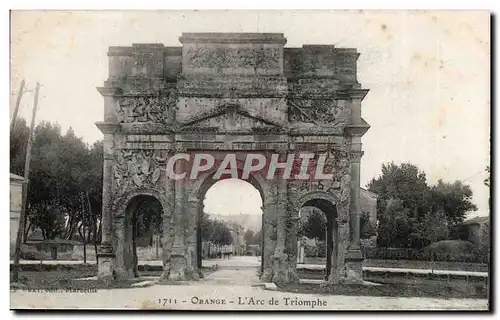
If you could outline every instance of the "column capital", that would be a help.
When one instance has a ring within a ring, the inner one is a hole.
[[[118,94],[119,89],[114,87],[96,87],[97,91],[103,96],[114,96]]]
[[[364,155],[364,151],[351,151],[351,162],[359,163],[360,162],[363,155]]]
[[[274,153],[275,152],[281,156],[282,155],[286,155],[289,153],[289,149],[288,145],[287,147],[280,145],[278,146],[274,149]]]
[[[362,117],[360,123],[356,123],[347,125],[345,129],[345,133],[350,136],[355,137],[360,137],[364,135],[370,128],[370,126]]]
[[[187,148],[183,146],[184,145],[177,143],[179,144],[175,144],[174,148],[171,150],[175,153],[185,153],[187,150]]]
[[[112,134],[116,133],[120,131],[120,123],[101,121],[99,121],[94,124],[99,128],[99,129],[102,133],[107,134]]]

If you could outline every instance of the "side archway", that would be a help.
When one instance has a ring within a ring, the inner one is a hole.
[[[326,234],[325,238],[326,246],[326,258],[324,278],[326,280],[331,280],[331,278],[337,276],[339,267],[339,218],[338,209],[339,199],[332,194],[325,192],[317,192],[308,193],[299,198],[294,204],[293,209],[294,210],[293,214],[300,219],[301,214],[301,210],[308,207],[312,207],[320,210],[324,215],[326,227]]]
[[[155,233],[159,234],[162,238],[166,237],[163,233],[166,216],[166,206],[164,197],[158,190],[139,188],[141,189],[132,190],[121,197],[115,203],[113,214],[114,247],[116,256],[115,261],[115,266],[116,278],[121,279],[125,279],[139,276],[138,265],[138,254],[137,252],[138,242],[144,230],[138,225],[143,225],[145,220],[149,224],[146,228],[158,229]],[[165,242],[164,238],[161,243]]]

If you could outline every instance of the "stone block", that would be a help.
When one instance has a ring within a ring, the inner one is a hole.
[[[278,288],[275,283],[271,283],[273,282],[269,283],[265,283],[264,285],[264,287],[266,290],[277,291],[278,289]]]
[[[145,281],[143,281],[136,283],[132,284],[131,287],[147,287],[155,285],[155,281],[149,280]]]
[[[115,279],[114,278],[114,258],[110,256],[100,256],[98,259],[98,279],[106,281]]]

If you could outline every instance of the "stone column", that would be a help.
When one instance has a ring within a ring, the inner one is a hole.
[[[268,229],[266,221],[267,215],[266,217],[267,208],[264,202],[261,207],[262,212],[261,221],[261,239],[260,243],[261,255],[260,254],[261,260],[261,264],[259,272],[259,277],[262,281],[266,281],[272,277],[272,274],[267,275],[266,272],[267,268],[266,251],[266,246],[268,241],[266,241],[268,234]],[[265,201],[265,199],[262,200]]]
[[[197,218],[199,210],[198,203],[198,199],[192,199],[187,200],[186,205],[186,209],[184,219],[184,226],[186,249],[186,254],[187,264],[185,273],[189,275],[188,279],[199,279],[201,270],[198,270],[198,251],[197,253],[198,245],[197,236],[198,228],[197,226],[198,222]]]
[[[104,135],[103,144],[104,159],[103,168],[103,185],[102,208],[102,239],[97,256],[98,268],[98,278],[102,280],[107,281],[114,279],[114,262],[115,254],[113,250],[112,223],[112,208],[111,208],[113,197],[113,173],[114,151],[114,138],[119,129],[119,125],[116,120],[115,101],[114,96],[116,92],[116,88],[104,87],[97,89],[104,98],[104,121],[95,123]]]
[[[360,217],[361,213],[360,202],[360,160],[362,155],[362,151],[357,151],[352,154],[351,169],[351,190],[350,209],[351,213],[350,222],[350,243],[349,250],[360,250]]]
[[[260,276],[261,281],[266,282],[271,282],[273,277],[274,263],[273,259],[277,243],[277,229],[278,227],[276,218],[275,207],[274,203],[268,203],[269,199],[273,197],[273,194],[268,194],[262,207],[263,213],[263,224],[261,232],[262,236],[262,273]]]
[[[287,180],[283,179],[284,178],[276,174],[274,185],[276,189],[276,198],[273,205],[277,220],[277,240],[274,254],[272,258],[273,264],[273,275],[272,282],[288,283],[290,280],[290,273],[294,273],[296,270],[289,270],[288,261],[288,256],[285,252],[286,239],[288,230],[287,231],[288,208],[288,189]],[[282,153],[284,159],[286,159],[286,153]]]
[[[187,200],[185,195],[186,183],[185,179],[173,180],[174,188],[174,216],[173,221],[174,223],[173,232],[174,230],[171,260],[171,268],[169,276],[170,280],[187,280],[191,278],[191,275],[188,269],[189,264],[187,254],[187,247],[185,233],[185,219]],[[181,173],[185,171],[185,163],[182,161],[175,161],[175,173]],[[186,151],[178,147],[175,152],[184,152]]]
[[[351,97],[350,108],[350,123],[346,128],[346,136],[350,143],[350,198],[349,209],[350,213],[349,226],[349,245],[347,249],[347,253],[345,259],[345,264],[346,268],[344,276],[344,281],[354,283],[358,283],[362,281],[362,262],[363,258],[360,246],[360,217],[361,213],[360,204],[360,161],[363,154],[362,149],[361,137],[366,133],[370,126],[361,118],[361,102],[367,92],[366,90],[355,91],[350,92]]]
[[[360,245],[360,217],[361,213],[360,204],[360,160],[362,155],[361,144],[353,144],[353,147],[351,155],[351,171],[350,173],[351,177],[350,194],[351,192],[350,201],[350,212],[349,229],[350,233],[348,251],[347,249],[346,264],[347,268],[345,276],[349,282],[358,282],[362,281],[362,262],[363,258]]]
[[[103,183],[102,208],[102,239],[97,256],[98,262],[98,279],[109,280],[113,278],[114,261],[115,255],[112,244],[112,212],[111,208],[112,196],[112,178],[113,162],[112,149],[104,147]],[[109,145],[109,138],[109,134],[104,134],[104,146]]]
[[[173,243],[175,232],[175,218],[176,220],[175,211],[175,184],[174,180],[170,179],[166,173],[165,175],[165,203],[161,205],[163,205],[163,217],[162,222],[163,226],[162,231],[163,235],[162,240],[162,246],[163,250],[162,254],[163,264],[163,272],[161,277],[166,279],[170,278],[170,274],[172,267],[172,253]],[[172,156],[172,152],[168,152],[167,159]]]

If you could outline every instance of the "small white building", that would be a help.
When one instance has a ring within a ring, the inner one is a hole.
[[[16,174],[10,173],[10,245],[11,255],[14,252],[18,229],[22,204],[22,190],[23,186],[24,178]]]

